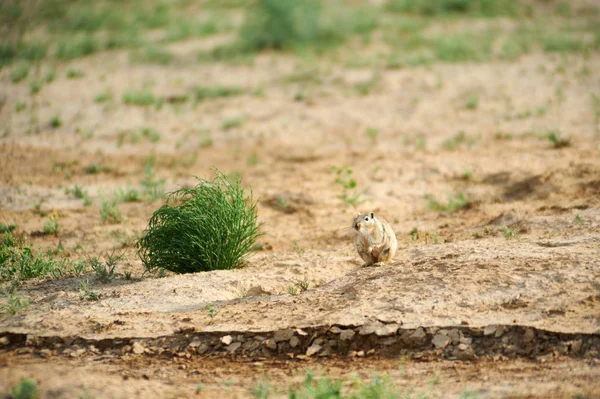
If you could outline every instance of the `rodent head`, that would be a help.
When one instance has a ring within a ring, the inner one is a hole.
[[[359,231],[363,228],[370,229],[371,227],[376,225],[376,218],[373,212],[364,215],[359,212],[355,218],[354,217],[353,228],[354,230]]]

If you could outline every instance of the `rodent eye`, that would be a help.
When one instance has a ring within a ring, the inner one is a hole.
[[[365,217],[365,221],[368,221],[370,219],[367,217]]]

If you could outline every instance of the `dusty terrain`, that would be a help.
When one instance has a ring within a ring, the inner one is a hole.
[[[130,64],[126,52],[111,51],[56,65],[57,79],[33,97],[25,84],[11,83],[8,69],[0,70],[0,123],[9,133],[0,138],[0,223],[18,225],[14,233],[42,250],[60,248],[57,256],[73,260],[120,250],[125,256],[116,269],[121,276],[104,285],[92,272],[26,280],[17,289],[19,297],[29,299],[29,309],[0,318],[0,394],[5,393],[22,377],[36,378],[43,397],[247,397],[258,382],[268,378],[279,396],[301,381],[306,369],[333,377],[369,379],[372,373],[387,374],[408,397],[600,397],[600,112],[592,94],[600,95],[600,53],[532,53],[510,61],[443,63],[399,69],[381,68],[368,95],[358,95],[353,86],[372,79],[373,69],[345,65],[330,57],[307,60],[288,53],[263,52],[250,64],[194,63],[194,53],[226,39],[219,36],[170,44],[179,61],[165,66]],[[125,220],[117,223],[103,222],[98,214],[102,203],[120,188],[139,187],[150,155],[157,178],[165,179],[166,192],[213,175],[212,168],[240,175],[259,203],[259,220],[264,223],[260,247],[239,270],[160,277],[145,273],[133,244],[162,200],[118,204]],[[392,223],[400,245],[393,265],[365,269],[353,247],[348,228],[357,210],[374,212]],[[193,102],[169,102],[198,85],[243,87],[242,95]],[[333,168],[351,168],[361,200],[356,207],[344,202]],[[120,92],[147,87],[166,102],[160,108],[122,104]],[[122,132],[147,126],[160,133],[160,140],[123,139]],[[460,192],[469,203],[459,209],[439,209],[433,202],[445,203]],[[88,207],[66,190],[77,184],[87,190],[91,203]],[[52,214],[60,222],[57,234],[44,234],[43,225]],[[107,104],[93,100],[106,87],[116,96]],[[556,146],[546,137],[556,131],[569,145]],[[66,79],[67,68],[86,71],[81,79]],[[97,301],[86,300],[84,286],[100,295]],[[60,113],[62,126],[51,126],[49,120]],[[26,101],[27,112],[15,112],[16,104]],[[472,94],[477,96],[477,106],[464,106]],[[90,165],[101,165],[98,173],[89,173]],[[377,41],[363,51],[376,51]]]

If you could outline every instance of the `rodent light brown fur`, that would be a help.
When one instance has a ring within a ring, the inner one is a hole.
[[[392,228],[386,221],[375,216],[373,212],[364,215],[359,213],[355,218],[353,224],[352,229],[355,235],[355,246],[361,258],[365,261],[367,265],[382,264],[391,262],[397,250],[397,241],[396,236]]]

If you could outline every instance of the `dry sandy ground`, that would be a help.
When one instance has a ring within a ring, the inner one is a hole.
[[[446,65],[381,71],[381,79],[367,97],[356,94],[351,85],[371,78],[371,70],[348,69],[325,61],[302,62],[285,55],[261,55],[252,66],[178,64],[166,67],[130,66],[123,53],[97,55],[70,64],[85,71],[83,79],[59,78],[32,99],[24,85],[11,84],[6,70],[0,72],[4,101],[0,124],[10,127],[11,135],[0,139],[0,223],[18,223],[17,235],[29,236],[35,247],[54,248],[62,241],[66,255],[97,254],[122,246],[122,234],[140,234],[159,202],[122,204],[124,224],[103,224],[99,217],[99,204],[119,187],[138,186],[147,156],[155,154],[157,175],[166,179],[168,190],[193,182],[192,176],[210,177],[213,165],[225,172],[237,171],[259,200],[259,220],[264,222],[262,246],[243,269],[160,278],[146,277],[131,245],[125,247],[127,257],[118,270],[132,272],[134,279],[101,284],[91,275],[25,282],[19,293],[32,302],[29,311],[0,320],[0,335],[9,332],[45,337],[142,338],[169,336],[187,328],[198,332],[270,332],[287,327],[358,326],[375,321],[400,324],[402,328],[506,325],[598,337],[600,330],[600,127],[590,93],[600,93],[600,56],[531,55],[510,63]],[[471,389],[480,397],[571,397],[576,394],[600,395],[598,351],[584,356],[494,361],[403,360],[374,356],[345,360],[252,362],[194,357],[190,359],[95,355],[39,357],[39,352],[13,349],[0,351],[0,391],[5,392],[20,376],[34,376],[47,397],[156,397],[193,397],[197,382],[205,384],[201,397],[245,397],[264,374],[285,392],[288,382],[298,382],[306,367],[339,377],[353,370],[367,380],[371,371],[390,374],[397,386],[438,397],[457,397]],[[331,166],[352,168],[363,201],[357,209],[376,212],[392,223],[401,245],[393,265],[363,269],[347,231],[356,210],[342,201]],[[165,98],[187,92],[197,84],[243,86],[248,94],[194,104],[164,105],[160,110],[120,104],[120,92],[151,85],[155,94]],[[427,194],[444,203],[448,195],[459,191],[473,201],[471,207],[451,213],[428,209]],[[119,131],[149,126],[161,133],[160,142],[117,145]],[[60,229],[57,237],[39,234],[46,219],[34,207],[41,202],[41,208],[59,214]],[[87,207],[63,190],[78,183],[89,191],[93,204]],[[98,302],[82,301],[79,296],[83,279],[102,296]],[[570,146],[555,149],[545,137],[553,129],[570,139]],[[94,95],[108,87],[115,93],[115,104],[95,104]],[[294,297],[287,288],[305,278],[310,288]],[[272,205],[277,196],[286,196],[290,209],[284,213]],[[243,117],[241,127],[224,130],[223,119]],[[14,113],[15,104],[26,99],[35,112]],[[98,174],[86,174],[85,169],[94,162],[111,168]],[[46,121],[59,112],[65,124],[52,130]],[[476,110],[465,109],[465,100],[474,93],[480,98]],[[209,131],[214,145],[204,148],[198,143]],[[190,43],[173,48],[183,54],[198,48]],[[76,128],[93,131],[92,139],[75,134]],[[261,286],[261,296],[246,296],[248,289]],[[370,126],[379,130],[374,140],[364,133]],[[427,388],[437,369],[440,373],[439,383]],[[292,80],[289,76],[316,76],[320,79]],[[305,94],[305,101],[293,101],[299,90]],[[32,113],[38,122],[30,135]]]

